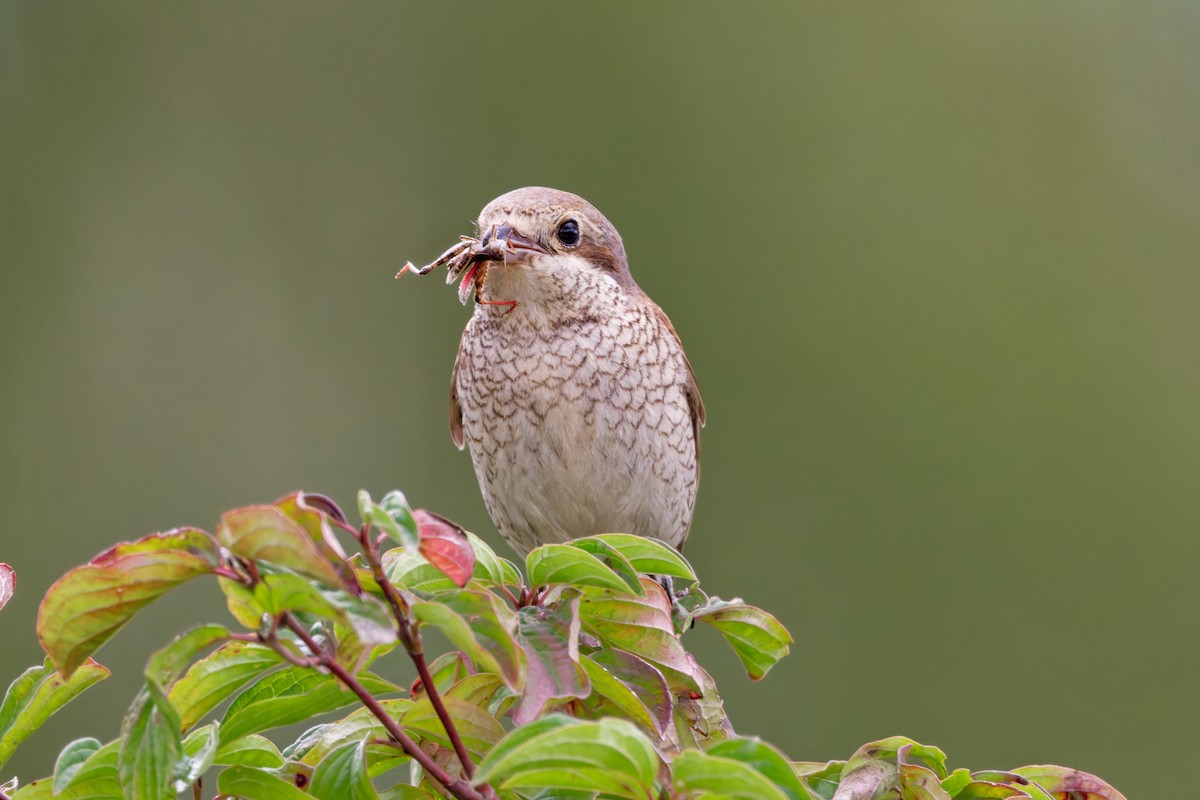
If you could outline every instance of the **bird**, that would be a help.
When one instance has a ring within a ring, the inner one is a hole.
[[[449,407],[451,438],[459,450],[468,447],[486,507],[499,533],[522,557],[538,546],[601,533],[620,532],[655,538],[681,551],[691,526],[699,480],[700,430],[705,424],[705,409],[692,368],[673,324],[632,278],[623,242],[614,225],[586,199],[566,191],[528,186],[503,194],[486,205],[478,217],[476,234],[451,250],[461,254],[450,280],[467,270],[459,293],[464,301],[473,282],[476,300],[453,365]]]

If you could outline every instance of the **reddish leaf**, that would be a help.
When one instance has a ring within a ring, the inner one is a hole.
[[[123,556],[141,553],[150,553],[163,550],[175,550],[184,551],[202,557],[214,567],[219,561],[217,544],[211,535],[205,531],[194,528],[177,528],[164,532],[151,534],[131,542],[121,542],[103,551],[92,558],[89,565],[102,565],[110,563]]]
[[[610,674],[629,690],[644,707],[652,723],[650,730],[660,737],[670,732],[672,702],[669,689],[661,671],[648,662],[630,653],[614,648],[603,648],[587,655],[587,659]],[[594,675],[592,668],[584,664],[590,675]],[[635,721],[642,722],[638,715],[634,714]],[[608,698],[617,702],[622,698]]]
[[[211,542],[202,531],[179,530],[150,536],[134,542],[120,544],[103,552],[88,564],[69,571],[50,588],[39,609],[37,632],[43,647],[64,677],[68,676],[144,606],[176,586],[212,569],[209,559],[195,552]]]
[[[3,609],[6,604],[13,594],[15,589],[16,574],[12,567],[5,563],[0,562],[0,609]]]
[[[462,589],[470,579],[475,569],[475,554],[468,537],[462,528],[445,518],[422,509],[413,510],[413,516],[419,527],[419,553]]]
[[[709,740],[722,740],[733,734],[733,728],[724,710],[722,701],[713,678],[695,662],[694,658],[688,652],[687,656],[692,665],[692,674],[695,678],[699,688],[695,691],[677,692],[675,699],[675,714],[680,725],[685,726],[687,732],[697,746]],[[684,734],[681,728],[680,735]]]
[[[253,561],[266,561],[331,586],[341,585],[341,579],[331,562],[318,548],[306,530],[276,506],[250,506],[225,513],[216,530],[217,539],[235,555]]]
[[[1053,765],[1033,765],[1011,770],[1016,774],[1035,782],[1058,800],[1125,800],[1124,795],[1102,780],[1091,774],[1077,770]]]
[[[528,607],[521,609],[518,620],[518,640],[526,657],[526,682],[524,692],[512,715],[513,722],[519,726],[537,717],[551,700],[587,697],[590,691],[590,682],[579,662],[579,596],[548,607]]]
[[[580,612],[584,626],[610,647],[630,652],[649,662],[662,672],[672,690],[701,692],[700,676],[702,671],[683,647],[674,630],[669,601],[663,588],[651,579],[641,578],[644,596],[640,597],[626,593],[591,587],[586,588]]]
[[[300,491],[284,496],[273,504],[307,532],[317,549],[332,565],[342,579],[342,583],[356,595],[361,594],[361,588],[352,567],[346,560],[346,554],[335,534],[334,527],[340,528],[353,536],[357,532],[346,523],[344,512],[330,499],[322,495]]]

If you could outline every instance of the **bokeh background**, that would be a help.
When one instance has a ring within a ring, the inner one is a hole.
[[[18,568],[18,593],[0,618],[0,685],[40,658],[33,627],[38,599],[56,576],[114,542],[185,523],[211,528],[222,511],[304,487],[353,505],[355,489],[403,488],[413,502],[451,515],[502,549],[481,503],[468,458],[450,445],[445,416],[449,370],[467,314],[440,278],[392,280],[404,260],[428,261],[456,238],[491,197],[527,183],[571,189],[593,200],[623,232],[637,280],[667,310],[683,338],[707,400],[703,482],[688,554],[712,594],[739,595],[776,613],[798,637],[792,654],[761,684],[750,684],[714,635],[690,633],[742,733],[762,734],[799,760],[846,758],[860,743],[899,732],[947,749],[953,765],[983,768],[1052,761],[1100,773],[1132,797],[1171,797],[1200,744],[1200,535],[1200,6],[1178,2],[813,4],[316,3],[66,4],[9,0],[0,5],[0,478],[0,559]],[[192,585],[150,610],[98,656],[116,675],[55,718],[4,770],[29,779],[49,772],[59,747],[80,734],[113,737],[148,654],[183,626],[223,615],[215,587]]]

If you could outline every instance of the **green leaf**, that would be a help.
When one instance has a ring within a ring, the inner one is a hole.
[[[249,800],[311,800],[311,796],[287,781],[259,768],[240,766],[232,766],[222,772],[218,779],[218,790],[223,796],[242,798]]]
[[[50,588],[40,605],[37,625],[38,635],[44,649],[64,675],[68,676],[144,606],[186,581],[211,571],[211,540],[201,531],[185,529],[149,536],[131,543],[120,544],[98,555],[87,564],[69,571]]]
[[[406,784],[399,784],[379,794],[380,800],[441,800],[442,796],[433,793],[423,788]]]
[[[147,690],[139,694],[123,723],[118,768],[121,782],[130,800],[172,800],[178,791],[174,785],[175,768],[182,755],[182,742],[177,715],[156,703],[152,693]]]
[[[594,586],[625,593],[630,590],[621,576],[597,557],[579,548],[563,544],[548,544],[534,549],[526,558],[526,565],[530,583],[534,586],[548,586],[558,584],[577,586]]]
[[[478,760],[503,738],[505,732],[499,721],[482,708],[454,695],[447,695],[441,699],[456,727],[463,743],[473,760]],[[407,730],[446,748],[452,748],[452,743],[427,696],[412,704],[401,719],[402,726]]]
[[[388,732],[380,721],[367,708],[360,708],[335,723],[324,725],[311,740],[302,744],[291,752],[292,757],[305,764],[315,766],[324,759],[333,751],[347,744],[352,744],[366,738],[388,738]],[[411,707],[412,701],[405,698],[381,700],[380,704],[390,717],[397,720]]]
[[[1092,774],[1055,765],[1031,765],[1012,770],[1012,772],[1035,783],[1047,792],[1058,796],[1076,793],[1081,796],[1080,800],[1125,800],[1124,796],[1113,787]]]
[[[444,692],[461,680],[476,671],[476,664],[461,651],[453,650],[441,655],[429,663],[429,671],[435,685],[439,691]],[[492,675],[497,673],[486,673]]]
[[[341,578],[329,560],[322,554],[304,529],[276,506],[249,506],[226,513],[215,531],[217,540],[233,554],[250,561],[273,564],[333,587],[341,585]]]
[[[524,724],[541,714],[549,703],[559,700],[588,697],[591,683],[579,662],[580,600],[578,596],[564,597],[552,606],[533,606],[522,608],[518,615],[518,642],[525,656],[526,665],[524,690],[516,707],[512,713],[513,722],[518,725]]]
[[[528,743],[553,731],[578,724],[578,720],[563,714],[556,713],[538,719],[531,723],[513,728],[492,750],[484,760],[490,762],[495,762],[506,758],[507,754],[523,747]]]
[[[266,738],[257,734],[251,734],[228,742],[218,748],[214,756],[213,763],[227,766],[238,765],[251,767],[278,768],[284,764],[285,760],[273,742]]]
[[[346,743],[328,754],[315,768],[308,792],[321,800],[379,800],[368,774],[365,749],[367,744],[365,737],[362,741]]]
[[[957,792],[951,792],[943,781],[943,788],[957,800],[977,800],[981,798],[1004,797],[1022,798],[1026,800],[1053,800],[1057,797],[1070,797],[1069,793],[1057,794],[1053,797],[1039,784],[1015,772],[981,771],[970,775],[970,782]],[[1100,800],[1082,791],[1078,800]],[[960,770],[956,772],[967,772]]]
[[[317,743],[328,729],[332,728],[335,723],[320,723],[309,728],[302,733],[291,743],[283,748],[281,752],[285,760],[294,762],[304,757]]]
[[[279,666],[282,662],[280,656],[267,646],[232,640],[191,666],[182,678],[173,685],[168,695],[169,700],[179,713],[182,727],[185,732],[202,719],[223,701],[266,672]]]
[[[621,578],[628,590],[637,595],[643,594],[638,573],[629,560],[613,545],[598,537],[589,537],[570,541],[567,545],[584,551],[594,556]]]
[[[591,537],[605,542],[620,552],[639,573],[646,575],[667,576],[695,581],[696,577],[692,568],[677,550],[659,540],[625,533],[607,533]]]
[[[750,764],[731,757],[724,757],[693,750],[686,750],[671,763],[675,791],[682,793],[709,793],[737,800],[788,800],[789,795]]]
[[[710,756],[729,758],[752,768],[775,784],[791,800],[810,800],[811,796],[797,776],[785,756],[772,746],[757,738],[737,737],[718,743],[707,751]]]
[[[183,759],[176,767],[176,788],[185,787],[194,783],[215,763],[215,756],[219,739],[218,734],[219,723],[213,723],[195,729],[183,742]]]
[[[5,763],[20,744],[45,723],[48,718],[85,690],[110,675],[110,670],[89,659],[77,668],[68,679],[56,672],[48,658],[43,665],[30,668],[12,682],[0,707],[0,767]]]
[[[306,720],[318,714],[329,712],[357,702],[355,695],[343,688],[333,676],[319,673],[313,669],[295,666],[290,666],[260,678],[233,701],[221,722],[221,744],[225,743],[246,735]],[[372,695],[399,691],[398,687],[370,673],[363,673],[358,679]]]
[[[331,604],[324,598],[320,589],[308,578],[292,572],[275,572],[261,575],[259,582],[251,589],[257,606],[270,617],[277,617],[288,611],[320,618],[331,618],[336,614]]]
[[[465,531],[475,555],[475,565],[474,578],[484,585],[497,586],[521,586],[522,582],[520,574],[514,565],[505,559],[498,557],[492,549],[480,538],[469,531]]]
[[[340,589],[318,587],[299,575],[288,573],[265,574],[254,588],[255,597],[259,605],[273,617],[288,611],[336,621],[353,631],[359,643],[367,648],[396,642],[397,636],[393,622],[382,602],[370,595],[357,596]]]
[[[590,682],[591,694],[587,702],[603,701],[606,708],[628,718],[656,738],[661,738],[670,728],[670,700],[665,681],[660,673],[646,662],[636,659],[643,667],[657,675],[659,686],[646,693],[651,703],[644,702],[641,691],[636,691],[626,682],[625,671],[614,667],[612,671],[591,657],[584,654],[579,660]],[[608,650],[599,653],[615,653],[620,651]],[[640,680],[645,680],[645,676],[639,676]],[[650,707],[650,703],[654,704],[654,711]],[[626,654],[631,659],[637,658]]]
[[[334,654],[338,662],[352,675],[357,675],[372,664],[381,656],[396,648],[398,641],[394,628],[388,628],[388,635],[392,640],[385,643],[364,643],[355,629],[347,623],[336,619],[333,626],[333,641],[336,645]],[[391,622],[390,615],[387,622]]]
[[[477,783],[487,782],[501,789],[532,789],[541,788],[598,791],[614,797],[640,800],[658,794],[655,783],[659,762],[652,744],[634,725],[624,720],[610,718],[594,722],[552,715],[516,729],[501,741],[479,765],[475,777]]]
[[[955,800],[1003,800],[1007,798],[1016,798],[1020,800],[1030,800],[1034,797],[1044,800],[1052,800],[1049,795],[1039,791],[1035,785],[1028,784],[1019,788],[1005,783],[977,780],[972,780],[952,794],[942,785],[943,796]]]
[[[419,527],[403,493],[396,490],[387,493],[378,504],[374,503],[368,493],[363,489],[358,494],[358,503],[360,515],[364,521],[369,522],[387,534],[392,540],[410,550],[416,551],[419,545]]]
[[[952,797],[956,797],[960,791],[973,781],[972,775],[968,770],[960,768],[951,773],[942,780],[942,788]]]
[[[939,779],[947,777],[946,758],[944,752],[935,747],[921,744],[907,737],[895,736],[865,744],[859,748],[847,762],[847,768],[852,769],[860,763],[870,760],[883,760],[893,763],[922,765],[936,773]]]
[[[649,662],[662,672],[672,690],[700,693],[701,670],[689,653],[684,648],[675,632],[671,616],[670,604],[662,587],[653,580],[642,578],[643,598],[626,593],[595,589],[586,589],[579,609],[583,626],[610,647],[629,652]]]
[[[53,790],[55,794],[59,794],[68,786],[87,760],[101,748],[101,743],[96,739],[88,737],[75,740],[67,745],[60,753],[55,764],[53,776]]]
[[[466,675],[442,692],[443,696],[451,696],[480,707],[487,707],[504,688],[504,684],[497,675],[485,673]]]
[[[396,586],[411,592],[426,596],[459,589],[454,582],[436,567],[431,564],[415,549],[395,548],[384,553],[381,559],[387,578]]]
[[[119,742],[115,741],[106,744],[87,758],[60,792],[55,792],[53,780],[47,779],[31,782],[13,795],[13,800],[104,800],[126,800],[119,781],[117,767]]]
[[[335,621],[352,630],[360,645],[369,651],[377,647],[394,645],[398,639],[394,622],[389,611],[383,602],[370,595],[356,596],[341,590],[325,590],[321,593],[336,611]]]
[[[835,794],[845,765],[845,761],[831,761],[827,762],[792,762],[793,771],[815,797],[827,800]]]
[[[436,601],[416,601],[411,606],[412,615],[422,623],[436,627],[444,633],[454,646],[467,654],[480,670],[500,675],[510,687],[517,687],[520,671],[520,658],[513,632],[516,626],[516,616],[486,591],[467,589],[441,595]]]
[[[759,680],[789,652],[789,646],[793,639],[787,630],[771,615],[756,607],[748,605],[739,599],[724,601],[714,596],[707,606],[695,612],[694,617],[712,625],[724,636],[742,662],[751,680]]]
[[[508,709],[516,700],[517,696],[507,688],[499,676],[488,673],[478,673],[465,676],[446,688],[440,690],[443,697],[453,697],[485,710],[496,719],[504,718]],[[423,696],[421,692],[414,692],[414,700]]]
[[[218,576],[218,585],[225,597],[228,610],[237,622],[245,628],[251,631],[256,631],[265,627],[268,614],[255,595],[254,590],[238,581]]]
[[[218,642],[226,640],[229,635],[228,629],[218,625],[202,625],[191,629],[175,638],[170,644],[154,653],[149,660],[145,672],[145,678],[165,692],[175,681],[179,675],[198,653]]]

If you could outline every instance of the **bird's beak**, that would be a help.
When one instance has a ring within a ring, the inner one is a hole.
[[[488,245],[493,243],[504,242],[506,246],[505,261],[524,261],[536,254],[549,254],[548,250],[536,242],[525,237],[516,232],[511,226],[506,223],[498,226],[494,226],[484,233],[480,243],[483,249],[488,249]]]

